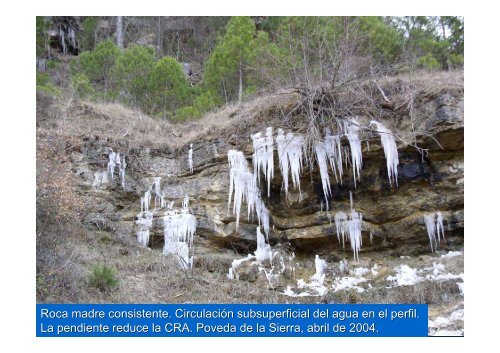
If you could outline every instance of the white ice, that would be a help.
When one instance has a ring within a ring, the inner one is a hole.
[[[269,212],[261,198],[259,189],[256,184],[256,180],[253,174],[248,169],[247,162],[242,152],[234,150],[230,150],[228,153],[228,158],[230,166],[230,186],[228,204],[228,208],[230,208],[232,199],[233,201],[233,212],[236,216],[236,227],[238,228],[239,224],[241,207],[244,199],[247,201],[248,218],[254,212],[256,213],[259,223],[263,228],[267,237],[269,234]]]
[[[261,170],[264,175],[267,182],[267,186],[268,196],[270,196],[270,186],[271,180],[274,176],[274,170],[273,149],[274,151],[273,144],[274,144],[272,132],[272,127],[267,127],[265,137],[259,132],[251,136],[252,138],[254,151],[253,156],[254,177],[256,178],[257,182],[260,180],[260,174]]]
[[[165,242],[163,250],[163,254],[172,254],[178,257],[180,268],[192,268],[193,262],[192,250],[193,248],[193,240],[196,230],[196,218],[185,210],[180,211],[176,210],[166,210],[163,218],[164,226],[164,236]]]
[[[360,179],[362,163],[362,153],[361,144],[359,136],[359,132],[360,130],[359,125],[356,119],[352,118],[348,121],[344,122],[344,132],[348,139],[351,151],[351,161],[353,173],[354,185],[356,188],[356,181]]]
[[[146,248],[149,242],[150,233],[150,229],[152,226],[153,219],[153,215],[150,211],[141,212],[137,217],[139,218],[135,222],[138,227],[137,235],[138,244],[142,246]]]
[[[190,148],[188,154],[188,162],[190,173],[193,173],[193,155],[192,144],[190,144]]]
[[[386,161],[389,181],[391,186],[393,182],[397,185],[398,170],[397,168],[399,164],[398,151],[394,136],[390,130],[385,127],[382,123],[372,120],[370,124],[375,125],[378,132],[381,138],[381,143],[384,150]]]
[[[423,280],[424,279],[417,274],[417,269],[412,268],[404,264],[396,267],[396,274],[387,277],[386,279],[391,282],[395,286],[402,286],[413,285]]]
[[[440,211],[433,214],[428,214],[424,215],[424,222],[426,226],[427,232],[429,239],[431,248],[431,252],[435,252],[437,248],[438,243],[445,240],[444,234],[443,217]]]

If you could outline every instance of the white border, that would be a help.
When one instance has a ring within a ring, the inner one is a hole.
[[[203,351],[207,350],[245,352],[281,350],[303,352],[321,351],[418,352],[445,351],[462,352],[494,350],[497,332],[495,322],[497,293],[494,287],[498,264],[493,264],[498,246],[498,231],[495,227],[498,193],[496,168],[498,157],[496,146],[500,118],[496,107],[498,91],[498,56],[497,52],[498,14],[490,1],[470,1],[468,6],[458,1],[322,1],[271,1],[253,0],[235,5],[235,1],[208,1],[165,2],[144,0],[139,2],[126,1],[116,2],[94,0],[83,2],[54,1],[31,4],[19,2],[3,5],[1,26],[2,40],[1,69],[2,125],[1,133],[2,153],[1,166],[4,207],[2,213],[2,301],[0,329],[3,349],[32,352],[68,352],[111,351],[130,352]],[[467,166],[466,213],[466,281],[465,338],[193,338],[73,338],[35,338],[35,191],[35,161],[34,22],[34,15],[94,14],[155,15],[161,13],[168,15],[399,15],[412,14],[425,15],[440,14],[465,16],[466,28],[466,75],[467,87],[466,110],[466,162]]]

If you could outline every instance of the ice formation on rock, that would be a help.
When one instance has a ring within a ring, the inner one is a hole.
[[[192,144],[190,144],[190,148],[188,154],[188,162],[190,173],[193,173],[193,155]]]
[[[311,278],[311,280],[320,284],[323,284],[325,277],[325,273],[323,272],[327,269],[327,265],[326,261],[320,258],[319,255],[315,255],[315,273]]]
[[[148,247],[147,246],[149,242],[150,232],[152,225],[153,220],[153,216],[152,212],[146,211],[140,213],[137,217],[138,219],[134,222],[138,225],[137,238],[139,245],[144,247]]]
[[[260,172],[262,171],[264,175],[267,182],[268,189],[268,196],[270,196],[270,186],[271,180],[274,176],[274,147],[273,149],[274,142],[272,130],[272,127],[266,128],[266,133],[263,138],[261,131],[251,136],[252,138],[254,151],[253,156],[254,177],[257,179],[258,183],[260,179]]]
[[[164,202],[163,197],[163,195],[161,191],[161,177],[154,177],[153,180],[153,190],[155,194],[155,200],[154,202],[155,206],[155,210],[158,206],[163,207]]]
[[[327,162],[327,156],[325,148],[323,141],[317,141],[314,146],[316,154],[316,158],[320,172],[321,181],[326,205],[326,210],[328,210],[328,198],[331,194],[331,189],[328,171]]]
[[[304,141],[303,136],[294,134],[290,132],[285,135],[282,129],[278,129],[278,133],[276,139],[280,169],[283,179],[283,188],[288,199],[289,181],[289,171],[291,172],[293,187],[299,190],[300,194],[300,173],[303,167],[303,143]]]
[[[257,248],[254,253],[255,257],[259,262],[263,262],[267,260],[271,261],[272,259],[273,254],[271,248],[271,247],[266,241],[264,235],[261,233],[259,225],[256,229],[257,239]]]
[[[436,213],[424,215],[424,222],[426,226],[427,232],[429,239],[431,248],[431,252],[435,252],[437,248],[438,243],[445,240],[444,234],[443,217],[440,211]]]
[[[127,164],[125,158],[125,156],[123,156],[122,159],[119,169],[119,175],[121,183],[122,188],[125,189],[125,172]]]
[[[362,161],[362,155],[361,144],[360,140],[359,135],[360,128],[358,122],[353,118],[348,121],[344,122],[344,132],[348,139],[351,151],[351,163],[352,165],[354,184],[356,188],[356,181],[360,180]]]
[[[145,196],[141,197],[141,212],[145,212],[149,211],[151,196],[151,190],[147,190],[144,195]]]
[[[362,245],[362,238],[361,234],[362,226],[362,214],[353,210],[350,215],[348,223],[347,222],[348,228],[349,239],[354,255],[354,260],[359,262],[359,251]]]
[[[402,286],[413,285],[423,280],[423,278],[417,274],[417,269],[412,268],[405,264],[403,264],[395,268],[396,271],[396,275],[391,275],[386,278],[388,281],[392,282],[394,286]]]
[[[108,173],[111,177],[111,180],[114,180],[114,173],[116,165],[121,165],[120,154],[111,150],[111,151],[109,154],[109,159],[107,169]],[[122,168],[120,167],[119,167],[120,169]]]
[[[349,241],[354,255],[354,260],[359,261],[359,257],[358,253],[362,245],[362,215],[360,212],[356,212],[353,207],[352,191],[350,191],[350,196],[351,212],[347,214],[341,211],[337,212],[334,217],[336,229],[337,237],[340,243],[341,239],[344,249],[345,247],[345,243],[346,237]]]
[[[342,165],[342,149],[340,140],[340,136],[336,135],[331,135],[330,129],[326,129],[324,143],[326,155],[329,161],[329,163],[335,177],[336,181],[342,183],[343,166]]]
[[[246,199],[247,203],[248,217],[254,212],[256,213],[259,223],[263,228],[267,237],[269,234],[269,212],[261,198],[259,189],[256,184],[256,180],[253,174],[248,169],[247,161],[241,151],[231,150],[228,153],[228,158],[230,166],[230,186],[228,204],[229,209],[231,205],[231,200],[233,200],[233,212],[236,216],[236,227],[239,226],[240,213],[243,200]]]
[[[372,120],[370,124],[375,125],[379,134],[381,138],[381,143],[383,147],[387,165],[388,177],[391,186],[392,184],[393,180],[397,187],[398,168],[399,162],[397,146],[394,136],[391,131],[378,121]]]
[[[189,214],[187,208],[183,208],[182,210],[166,210],[163,218],[164,226],[164,237],[165,241],[163,251],[164,254],[172,254],[178,257],[180,267],[184,269],[192,268],[193,262],[193,240],[196,230],[196,219],[193,215]]]

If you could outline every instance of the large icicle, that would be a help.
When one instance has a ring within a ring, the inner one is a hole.
[[[354,185],[356,188],[356,181],[360,180],[362,161],[362,156],[361,143],[359,137],[359,133],[360,129],[357,121],[353,118],[348,122],[344,122],[344,127],[345,133],[348,139],[351,151],[351,161],[353,173]]]
[[[193,155],[192,144],[190,144],[190,148],[188,154],[188,162],[190,173],[193,173]]]
[[[228,153],[228,158],[230,166],[230,186],[228,202],[228,211],[231,205],[231,200],[233,200],[233,212],[236,216],[236,227],[240,226],[239,225],[241,206],[244,199],[247,201],[248,217],[254,212],[256,212],[259,223],[264,229],[265,234],[269,236],[269,212],[260,196],[260,191],[256,184],[256,179],[253,174],[248,170],[248,166],[245,157],[241,151],[231,150]]]
[[[285,192],[286,197],[288,198],[288,186],[289,164],[289,160],[287,154],[287,146],[286,137],[283,131],[280,127],[277,133],[276,140],[278,156],[279,163],[283,181],[282,187]]]
[[[330,129],[326,129],[324,142],[326,155],[327,155],[331,168],[335,176],[336,180],[342,184],[342,176],[343,172],[342,159],[342,147],[340,141],[340,137],[337,135],[331,135]]]
[[[144,211],[137,215],[138,219],[134,222],[138,225],[137,238],[139,245],[144,246],[142,247],[147,247],[149,240],[150,234],[150,230],[152,226],[153,218],[153,214],[148,211]]]
[[[326,204],[326,208],[328,211],[328,199],[331,194],[331,189],[328,171],[327,162],[327,157],[325,149],[324,142],[322,141],[316,141],[315,146],[316,157],[320,173],[323,191]]]
[[[163,195],[162,197],[161,186],[161,177],[154,177],[153,180],[153,190],[155,194],[155,200],[154,202],[155,206],[155,210],[158,206],[162,207],[163,202],[162,201]]]
[[[303,148],[304,140],[303,136],[299,135],[295,135],[292,133],[287,133],[286,138],[287,150],[287,154],[291,171],[292,181],[294,188],[298,189],[300,194],[300,172],[302,171],[303,155]]]
[[[192,215],[188,213],[187,209],[184,209],[179,212],[178,210],[166,210],[163,218],[164,224],[164,237],[165,241],[163,251],[164,254],[172,254],[178,257],[179,263],[179,267],[185,269],[192,268],[193,262],[193,240],[196,229],[196,218]]]
[[[397,168],[399,164],[398,152],[397,147],[394,136],[391,131],[378,121],[372,120],[370,124],[375,125],[379,134],[381,138],[381,143],[383,147],[387,165],[388,177],[391,186],[393,180],[397,187],[397,180],[398,172]]]
[[[253,135],[252,134],[253,147],[254,149],[253,158],[254,176],[259,183],[260,177],[260,172],[262,171],[264,175],[267,182],[268,189],[268,196],[270,196],[270,186],[271,180],[274,176],[273,143],[272,127],[268,127],[266,130],[266,134],[263,138],[261,131]]]

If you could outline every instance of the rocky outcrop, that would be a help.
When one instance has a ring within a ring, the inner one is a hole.
[[[333,215],[337,210],[349,211],[349,191],[353,191],[355,209],[363,214],[363,245],[360,256],[369,251],[387,250],[397,255],[416,255],[430,251],[423,215],[439,211],[444,215],[446,246],[463,243],[464,215],[464,129],[463,90],[449,90],[418,104],[411,119],[403,118],[385,122],[394,131],[416,132],[402,137],[410,146],[399,140],[398,188],[389,185],[384,154],[378,138],[363,144],[363,164],[361,180],[354,188],[351,173],[346,172],[341,185],[333,183],[329,213],[322,205],[323,193],[318,169],[306,170],[301,175],[302,198],[292,189],[288,201],[282,191],[279,165],[275,164],[275,176],[272,181],[270,196],[263,189],[261,195],[271,213],[271,243],[290,243],[297,253],[339,254],[344,251],[337,240]],[[79,151],[73,151],[74,172],[81,177],[81,193],[88,203],[93,205],[93,211],[84,217],[85,225],[113,232],[119,238],[133,241],[135,236],[134,218],[140,211],[139,197],[152,185],[154,177],[161,177],[161,186],[168,198],[179,204],[186,193],[190,200],[190,210],[196,217],[198,225],[195,246],[197,254],[224,253],[225,249],[233,249],[246,254],[255,249],[255,227],[258,220],[246,217],[246,207],[243,207],[239,228],[236,229],[235,218],[228,210],[229,172],[227,150],[244,147],[250,165],[252,152],[250,134],[262,130],[260,125],[253,130],[246,130],[246,135],[215,139],[202,137],[193,142],[193,173],[189,173],[188,158],[189,143],[178,149],[166,147],[129,147],[126,143],[96,137],[84,139]],[[126,156],[128,164],[124,190],[117,179],[98,188],[92,186],[95,172],[106,168],[107,156],[110,147]],[[161,212],[155,216],[151,237],[151,246],[160,248],[163,243]],[[422,154],[414,147],[415,143],[427,152]]]

